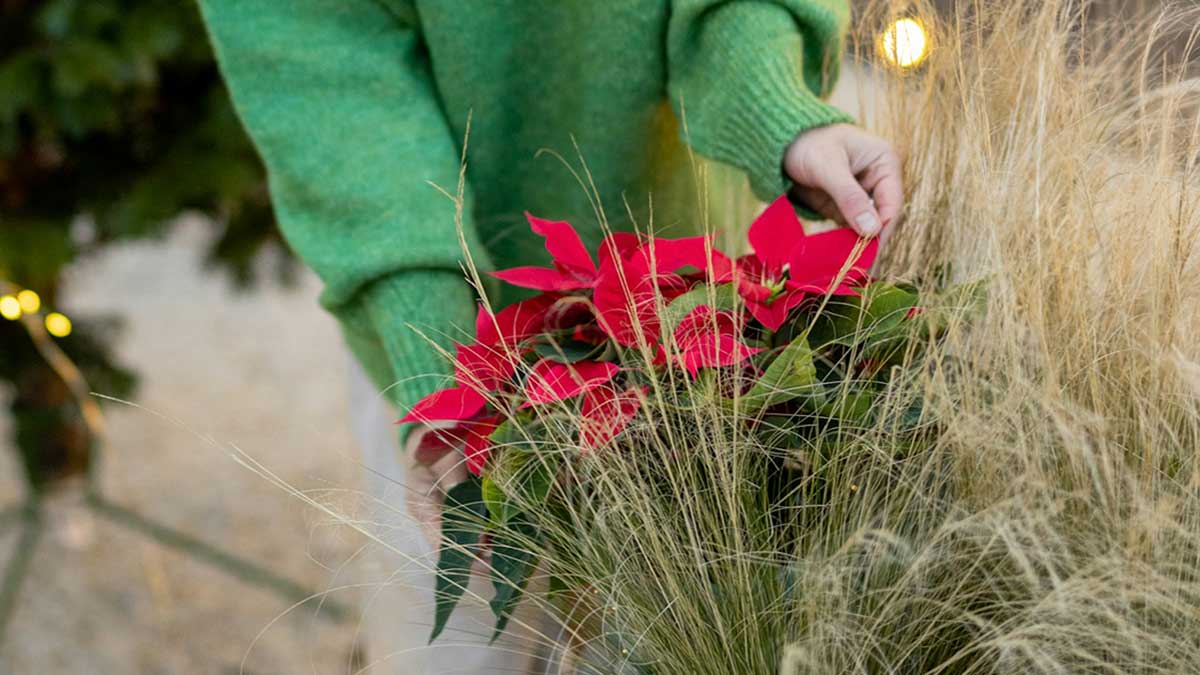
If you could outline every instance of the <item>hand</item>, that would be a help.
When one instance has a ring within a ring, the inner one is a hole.
[[[800,134],[786,150],[783,163],[784,171],[795,183],[794,193],[806,206],[844,226],[851,227],[864,237],[887,236],[899,217],[903,203],[902,170],[897,154],[888,142],[853,125],[839,124],[812,129]]]
[[[406,441],[405,456],[406,505],[408,512],[419,524],[425,537],[436,551],[440,545],[441,514],[446,492],[455,485],[468,479],[468,474],[461,450],[461,439],[444,429],[423,425],[411,431]]]

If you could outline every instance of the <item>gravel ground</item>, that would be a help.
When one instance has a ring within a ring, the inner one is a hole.
[[[293,485],[345,506],[353,503],[361,477],[346,418],[345,357],[334,322],[315,305],[320,284],[308,273],[293,290],[266,284],[249,293],[238,293],[221,275],[203,272],[200,259],[206,236],[202,224],[184,219],[166,241],[119,246],[72,269],[63,302],[68,313],[115,312],[128,318],[118,353],[143,376],[135,401],[144,408],[109,406],[110,439],[101,474],[102,490],[113,502],[286,578],[345,607],[341,621],[328,618],[310,606],[288,611],[293,601],[83,508],[78,490],[66,490],[49,503],[46,533],[38,543],[12,622],[0,646],[0,673],[26,674],[85,673],[238,673],[286,673],[347,673],[356,645],[358,591],[338,588],[355,580],[347,565],[364,542],[233,461],[229,447],[233,443]],[[0,508],[18,502],[21,492],[11,448],[0,446]],[[0,534],[0,565],[6,564],[16,549],[16,531]],[[7,443],[8,420],[0,419],[1,443]]]

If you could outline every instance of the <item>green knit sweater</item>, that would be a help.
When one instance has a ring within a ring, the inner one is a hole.
[[[786,189],[780,168],[785,146],[803,130],[850,119],[820,99],[833,85],[848,17],[848,0],[201,0],[202,9],[239,114],[266,162],[277,216],[289,243],[325,282],[322,303],[340,319],[347,341],[374,380],[402,408],[442,385],[448,367],[420,333],[442,343],[469,338],[476,306],[474,291],[466,282],[453,202],[430,184],[457,189],[467,123],[465,242],[483,269],[546,263],[541,240],[529,233],[522,212],[571,221],[593,247],[601,236],[598,214],[586,188],[558,155],[578,169],[581,155],[609,224],[618,229],[647,214],[652,199],[656,230],[674,223],[689,225],[696,200],[680,118],[686,118],[686,140],[700,154],[745,170],[758,197],[771,199]],[[502,293],[492,300],[504,304],[513,298]]]

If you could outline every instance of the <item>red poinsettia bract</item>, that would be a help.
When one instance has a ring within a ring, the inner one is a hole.
[[[762,350],[748,347],[740,339],[740,322],[732,312],[715,310],[707,305],[702,305],[691,311],[678,325],[673,336],[680,353],[677,357],[681,366],[694,378],[699,369],[737,365]]]
[[[542,291],[541,295],[505,308],[494,315],[481,308],[476,323],[476,341],[455,347],[455,386],[435,392],[418,402],[399,423],[456,423],[421,451],[428,455],[444,451],[446,444],[461,444],[470,470],[478,474],[486,465],[492,444],[490,437],[502,417],[496,406],[514,398],[518,409],[578,401],[580,443],[587,450],[609,443],[637,415],[646,388],[625,388],[620,382],[620,366],[609,361],[585,360],[567,364],[544,358],[531,365],[527,378],[516,377],[538,338],[550,335],[600,347],[608,340],[623,348],[647,346],[657,355],[652,364],[655,368],[669,363],[662,344],[659,302],[668,303],[703,282],[734,282],[751,315],[768,330],[777,331],[808,295],[852,294],[869,280],[867,270],[874,261],[878,244],[873,240],[847,265],[860,240],[851,230],[843,229],[808,236],[787,198],[779,198],[755,220],[748,235],[753,252],[734,261],[712,247],[711,237],[651,238],[616,232],[605,237],[594,260],[575,229],[568,222],[544,220],[526,213],[532,231],[544,238],[552,267],[521,267],[495,272],[494,276],[512,285]],[[700,369],[738,366],[759,351],[743,343],[744,316],[701,305],[684,317],[671,334],[679,352],[672,363],[695,377]]]
[[[845,227],[814,235],[807,235],[790,202],[785,195],[771,204],[752,224],[748,236],[753,252],[736,260],[736,272],[722,279],[736,278],[738,291],[752,315],[769,330],[776,331],[782,326],[791,310],[800,305],[807,295],[843,295],[855,293],[854,288],[865,284],[869,279],[867,271],[874,262],[878,248],[878,240],[870,240],[839,283],[838,276],[860,241],[857,234]]]
[[[527,380],[524,391],[526,402],[520,407],[525,408],[535,405],[562,401],[575,398],[582,394],[609,383],[620,369],[615,363],[606,362],[583,361],[568,365],[547,359],[543,359],[534,365]]]
[[[657,310],[659,298],[666,303],[691,289],[693,282],[677,273],[682,268],[693,267],[713,279],[731,274],[732,265],[728,258],[711,247],[711,237],[698,236],[679,239],[655,238],[635,246],[626,246],[616,255],[605,256],[601,264],[594,299],[601,328],[618,344],[629,347],[638,346],[641,340],[652,345],[659,339],[660,323]]]
[[[603,447],[626,428],[636,415],[648,390],[645,386],[621,391],[609,386],[603,386],[585,393],[581,407],[579,424],[581,445],[588,450]]]
[[[468,468],[475,473],[480,472],[486,462],[490,445],[487,438],[498,422],[499,416],[486,412],[489,394],[503,389],[514,376],[527,349],[522,343],[543,331],[545,318],[560,296],[553,294],[544,294],[532,299],[516,303],[493,315],[481,307],[476,320],[476,341],[469,345],[457,345],[455,367],[456,386],[434,392],[414,405],[398,423],[458,422],[456,427],[438,432],[463,444]]]

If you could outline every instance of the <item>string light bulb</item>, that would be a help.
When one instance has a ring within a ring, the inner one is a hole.
[[[63,338],[69,336],[72,330],[72,324],[69,318],[62,314],[57,312],[49,313],[45,318],[45,327],[47,332],[51,335],[57,338]]]
[[[894,21],[882,34],[879,43],[881,53],[888,62],[897,67],[907,69],[920,65],[929,54],[929,36],[923,24],[918,19],[905,17]]]
[[[41,300],[39,295],[34,290],[26,289],[19,292],[16,297],[20,305],[21,310],[26,314],[33,314],[39,311],[41,307]]]
[[[23,314],[21,304],[15,296],[11,295],[4,295],[0,297],[0,316],[6,319],[14,321],[20,319]]]

